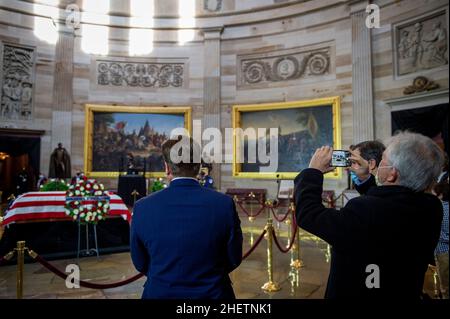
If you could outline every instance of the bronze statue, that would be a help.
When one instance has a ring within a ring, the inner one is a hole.
[[[62,147],[62,143],[58,143],[58,147],[52,152],[50,159],[49,178],[60,178],[62,179],[71,178],[71,165],[70,156],[66,149]]]

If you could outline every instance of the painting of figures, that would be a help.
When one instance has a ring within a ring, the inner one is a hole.
[[[311,158],[317,148],[324,145],[330,145],[336,149],[340,147],[339,106],[339,98],[329,98],[316,100],[269,104],[235,106],[234,110],[235,128],[240,128],[245,131],[251,129],[265,128],[268,134],[270,129],[277,129],[279,134],[275,137],[278,138],[277,149],[270,150],[270,138],[265,139],[266,153],[277,154],[277,168],[269,172],[261,173],[261,168],[271,163],[260,163],[258,156],[255,162],[249,161],[249,145],[257,145],[256,153],[260,155],[259,144],[256,139],[261,139],[259,135],[251,137],[245,135],[245,140],[235,140],[235,150],[243,144],[244,159],[242,163],[235,163],[234,172],[236,177],[293,179],[302,170],[308,167]],[[234,157],[237,162],[237,156]]]
[[[161,146],[170,136],[172,130],[178,128],[189,128],[188,121],[190,117],[190,108],[157,108],[109,107],[90,106],[88,110],[90,116],[87,124],[88,136],[87,158],[88,172],[93,176],[114,176],[132,166],[134,170],[141,172],[146,171],[152,176],[162,175],[164,171],[164,164],[162,156]]]

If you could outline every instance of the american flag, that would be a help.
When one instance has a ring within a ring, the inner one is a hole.
[[[52,192],[31,192],[20,195],[7,210],[2,223],[3,226],[16,222],[23,221],[27,221],[45,219],[72,220],[65,212],[66,192],[62,191],[56,191]],[[114,194],[109,194],[110,199],[109,200],[110,207],[109,216],[121,216],[130,223],[131,220],[131,214],[127,207],[119,196]]]

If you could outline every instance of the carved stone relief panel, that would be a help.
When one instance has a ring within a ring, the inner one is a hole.
[[[243,86],[260,84],[270,82],[276,82],[294,80],[311,77],[318,77],[327,75],[333,72],[334,58],[334,46],[330,43],[323,45],[292,49],[261,54],[244,55],[238,56],[238,71],[239,77],[238,82],[238,86]]]
[[[204,10],[208,11],[209,12],[218,12],[222,10],[222,1],[224,0],[203,0],[203,4]]]
[[[134,61],[131,59],[124,60],[112,59],[98,59],[96,62],[96,84],[100,87],[123,87],[146,88],[181,88],[185,87],[185,81],[186,59],[178,61],[166,61],[162,60],[152,61]]]
[[[439,67],[448,65],[448,33],[446,15],[445,10],[436,13],[411,20],[394,26],[395,62],[396,71],[395,74],[399,76]]]
[[[33,111],[33,95],[34,79],[35,57],[35,49],[33,48],[4,43],[2,46],[0,42],[1,55],[1,70],[0,74],[1,92],[0,119],[25,120],[31,120]]]

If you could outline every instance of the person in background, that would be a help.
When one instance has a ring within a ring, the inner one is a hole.
[[[303,170],[295,179],[295,204],[297,224],[305,230],[321,238],[332,246],[331,266],[326,293],[326,298],[368,299],[372,298],[395,299],[421,299],[425,274],[439,239],[442,219],[442,205],[437,197],[427,192],[440,174],[443,162],[443,151],[429,138],[415,133],[401,133],[391,138],[379,164],[376,177],[369,180],[368,190],[367,194],[350,200],[344,207],[339,210],[324,207],[322,200],[324,174],[333,170],[331,166],[332,149],[327,146],[318,149],[312,158],[308,169]],[[365,174],[370,174],[367,167]]]
[[[442,172],[438,178],[438,183],[440,183],[442,181],[447,180],[448,183],[449,175],[448,169],[449,163],[448,153],[444,153],[445,158],[443,167]]]
[[[369,182],[369,179],[374,179],[377,174],[378,167],[382,159],[382,155],[385,150],[385,147],[382,142],[376,141],[368,141],[362,142],[356,145],[352,145],[350,149],[352,156],[350,159],[352,164],[349,168],[350,175],[356,190],[361,194],[367,193],[367,185],[373,185],[373,180]]]
[[[212,170],[212,164],[202,163],[201,169],[199,175],[198,174],[198,179],[201,185],[207,188],[215,189],[214,188],[214,180],[210,175],[210,174]]]
[[[152,194],[136,202],[131,227],[131,258],[136,269],[147,276],[142,298],[157,299],[235,299],[229,273],[240,265],[242,258],[242,232],[238,215],[232,197],[201,186],[196,178],[200,168],[200,148],[191,138],[181,137],[177,140],[168,139],[162,146],[166,175],[170,183],[168,187]]]
[[[449,185],[448,180],[443,180],[436,184],[433,189],[433,193],[441,200],[443,208],[443,217],[441,227],[441,231],[439,241],[435,250],[435,261],[437,268],[439,277],[441,294],[443,299],[449,299],[449,294],[448,290],[449,286],[449,204],[448,200],[449,192]]]

